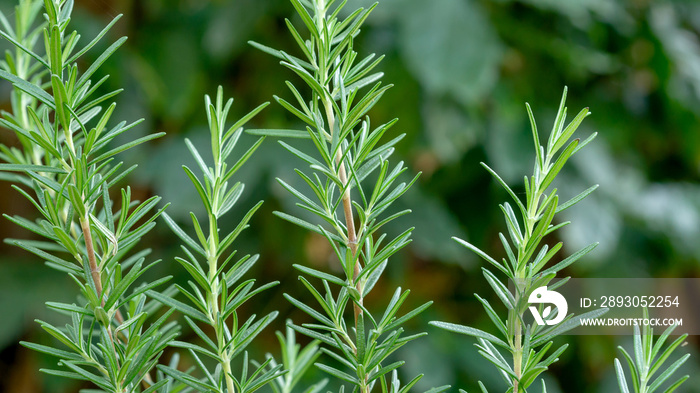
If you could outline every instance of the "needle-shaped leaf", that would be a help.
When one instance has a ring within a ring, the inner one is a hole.
[[[201,322],[208,322],[208,319],[206,315],[200,311],[184,303],[174,299],[169,296],[160,293],[156,291],[149,291],[147,295],[168,306],[173,308],[185,315],[193,319],[197,320]]]
[[[570,139],[573,134],[577,129],[586,116],[590,115],[588,108],[583,108],[577,115],[562,132],[559,136],[550,152],[554,153],[560,149]]]
[[[157,139],[165,135],[164,131],[159,133],[156,133],[145,136],[129,142],[108,151],[100,155],[91,161],[96,163],[104,160],[115,155],[130,149],[141,144]]]
[[[443,322],[433,321],[429,323],[433,326],[450,331],[483,339],[499,346],[506,349],[510,348],[506,343],[497,337],[491,334],[478,329],[462,325],[455,324]]]
[[[252,135],[263,136],[269,136],[279,138],[286,138],[309,139],[310,137],[308,132],[304,131],[285,129],[249,129],[245,132]]]
[[[504,266],[497,262],[491,257],[487,254],[475,246],[468,242],[458,238],[454,237],[452,238],[465,247],[470,249],[486,261],[490,263],[504,273],[508,274],[507,270]]]
[[[49,68],[49,65],[44,58],[35,53],[30,49],[25,46],[10,35],[7,32],[0,29],[0,35],[11,43],[16,47],[20,49],[27,54],[36,60],[42,65],[46,68]]]
[[[88,68],[81,76],[76,84],[76,88],[79,88],[86,84],[99,67],[101,67],[108,58],[126,41],[127,37],[122,37],[109,46]]]
[[[630,393],[629,389],[624,373],[624,371],[618,359],[615,359],[614,363],[615,365],[616,373],[620,390],[623,393]]]
[[[52,109],[56,109],[55,104],[54,98],[45,91],[39,87],[3,70],[0,70],[0,77],[10,82],[19,89],[40,101]]]
[[[545,275],[552,273],[556,273],[567,267],[579,259],[584,256],[597,247],[598,243],[593,243],[576,252],[555,265],[543,271],[542,274]]]
[[[301,265],[296,264],[292,266],[301,272],[320,279],[333,283],[337,285],[343,286],[347,285],[345,281],[337,277],[330,274],[326,273]]]
[[[579,139],[575,139],[563,150],[552,166],[547,173],[545,177],[542,181],[540,188],[542,190],[546,190],[562,169],[564,165],[573,154],[577,147],[580,141]]]
[[[206,253],[202,247],[193,239],[182,230],[180,226],[176,224],[174,220],[166,213],[162,215],[166,223],[177,236],[183,241],[193,250],[197,252],[203,256],[206,256]]]
[[[500,299],[508,309],[513,309],[515,306],[515,300],[512,294],[505,285],[498,280],[491,272],[484,268],[482,268],[483,274],[489,284]]]

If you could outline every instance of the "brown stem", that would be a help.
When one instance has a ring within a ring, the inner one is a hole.
[[[80,223],[83,232],[90,269],[93,280],[97,293],[97,297],[101,299],[102,307],[105,303],[103,298],[102,300],[102,295],[103,289],[101,281],[100,269],[97,265],[94,248],[92,236],[88,220],[81,218]]]
[[[342,162],[343,153],[342,148],[339,148],[335,158],[339,167],[338,174],[341,183],[345,189],[342,199],[343,208],[347,231],[347,244],[352,253],[353,259],[357,258],[353,271],[353,276],[349,279],[354,280],[359,276],[361,269],[360,261],[357,257],[358,247],[358,241],[354,221],[350,191],[350,187],[347,187],[348,181],[347,173],[344,162]],[[354,304],[354,310],[355,324],[357,325],[358,318],[362,314],[362,310],[361,306],[363,305],[362,292],[363,289],[361,284],[358,280],[356,287],[360,295],[358,304]],[[331,122],[331,131],[333,125]]]
[[[358,240],[354,220],[350,190],[345,164],[342,160],[343,154],[342,148],[339,148],[335,158],[336,162],[339,167],[338,174],[341,183],[345,189],[344,193],[342,197],[342,202],[347,231],[347,244],[351,251],[353,257],[356,261],[353,270],[353,275],[349,278],[353,281],[358,278],[361,271],[360,259],[357,257],[358,247]],[[363,295],[362,297],[363,288],[359,279],[356,284],[356,288],[359,294],[359,298],[357,302],[353,304],[355,326],[356,330],[359,328],[358,323],[360,317],[363,313],[361,306],[363,305]],[[369,393],[369,386],[366,378],[361,387],[361,393]],[[333,122],[330,122],[332,131]],[[333,120],[333,117],[328,118]]]
[[[102,295],[103,291],[100,268],[97,265],[92,235],[89,225],[89,221],[84,219],[80,219],[80,223],[85,241],[90,269],[97,293],[97,297],[101,299],[101,304],[104,308],[105,300]],[[115,338],[113,334],[111,326],[106,327],[110,339],[112,348],[116,357],[117,353],[115,345]],[[114,316],[118,324],[121,324],[125,321],[119,309],[117,309]],[[121,340],[124,344],[128,341],[128,337],[125,336],[123,331],[119,333],[123,337],[117,337],[117,340]],[[146,381],[151,385],[153,384],[150,373],[146,373],[144,381]]]
[[[80,223],[86,245],[86,249],[91,273],[95,287],[97,296],[101,300],[101,304],[104,308],[105,302],[103,295],[103,288],[102,286],[100,270],[97,264],[91,230],[89,223],[89,219],[81,218]],[[116,359],[117,357],[117,351],[115,345],[115,340],[109,320],[105,322],[109,323],[106,327],[112,348]],[[116,312],[119,314],[119,318],[123,319],[120,313]]]
[[[101,298],[101,305],[105,306],[105,301],[102,297],[103,288],[101,281],[101,273],[99,268],[97,265],[92,236],[89,226],[89,221],[81,219],[80,222],[83,233],[84,236],[90,269],[97,293],[98,298]],[[115,319],[120,324],[124,322],[124,319],[120,311],[117,308],[115,315]]]
[[[338,176],[342,185],[345,190],[342,197],[342,202],[347,232],[347,245],[350,249],[353,257],[356,261],[353,270],[352,277],[348,277],[352,281],[356,280],[360,273],[362,268],[357,254],[358,250],[358,242],[352,209],[351,190],[348,184],[348,178],[347,173],[343,159],[343,149],[339,145],[335,158],[336,163],[338,166]],[[339,130],[335,130],[336,126],[335,116],[333,112],[333,106],[329,99],[330,95],[322,98],[328,124],[328,128],[331,135]],[[356,284],[356,288],[359,294],[359,298],[357,302],[353,304],[355,327],[358,328],[358,321],[363,312],[362,310],[363,300],[362,294],[363,290],[362,285],[359,280]],[[318,16],[317,20],[319,31],[323,31],[325,18],[325,0],[319,0],[316,11]],[[324,68],[321,72],[322,79],[321,83],[329,91],[327,83],[328,79],[327,74],[328,69]],[[369,391],[366,380],[362,387],[362,393],[368,393]]]

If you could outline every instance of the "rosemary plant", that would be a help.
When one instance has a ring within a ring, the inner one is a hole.
[[[618,346],[629,368],[634,393],[652,393],[660,390],[662,386],[686,361],[691,355],[686,354],[667,367],[662,368],[671,355],[679,346],[683,345],[688,335],[684,334],[678,337],[662,351],[665,343],[674,330],[676,326],[669,326],[660,337],[654,342],[654,337],[653,329],[645,324],[640,331],[639,326],[634,326],[634,358],[622,347]],[[621,393],[631,393],[620,360],[615,358],[615,366],[619,387]],[[663,392],[670,393],[674,391],[690,377],[685,375],[668,386]],[[648,310],[644,309],[644,318],[648,318]],[[653,376],[659,371],[661,374],[652,380]]]
[[[242,126],[268,104],[261,105],[227,128],[226,121],[234,99],[224,101],[223,90],[220,86],[214,103],[207,95],[205,101],[210,132],[213,166],[209,167],[193,144],[186,139],[187,146],[203,174],[198,178],[190,168],[182,166],[196,189],[205,208],[208,222],[207,233],[194,213],[190,213],[197,241],[189,235],[167,214],[163,215],[168,225],[184,243],[182,247],[187,257],[176,259],[190,275],[189,289],[176,285],[177,290],[187,298],[191,305],[175,300],[168,295],[150,291],[150,295],[184,315],[185,320],[202,341],[201,345],[176,340],[170,345],[185,349],[190,353],[204,375],[204,379],[198,379],[171,367],[160,367],[163,372],[198,391],[229,393],[248,393],[253,392],[279,376],[282,365],[268,367],[271,357],[248,376],[248,356],[245,348],[277,315],[276,310],[257,320],[255,315],[250,316],[243,323],[239,323],[238,308],[256,294],[279,283],[273,282],[254,288],[255,279],[238,282],[258,259],[258,255],[242,257],[233,263],[236,252],[230,250],[238,235],[246,228],[251,217],[261,205],[262,201],[251,208],[233,231],[225,235],[220,233],[219,220],[233,208],[243,191],[244,185],[238,182],[232,184],[228,183],[265,139],[260,137],[231,167],[227,163],[243,131]],[[231,362],[241,353],[244,357],[241,375],[237,378],[232,372]],[[216,366],[212,371],[199,356],[214,360]],[[207,324],[211,334],[207,334],[197,323]],[[206,262],[206,270],[201,266],[200,257]]]
[[[463,240],[454,238],[461,244],[470,249],[501,272],[513,286],[513,292],[488,269],[483,268],[484,277],[508,311],[505,322],[485,298],[476,295],[501,337],[475,328],[443,322],[431,322],[433,326],[476,337],[480,354],[497,367],[508,387],[507,392],[524,392],[548,366],[558,360],[558,356],[567,348],[566,343],[550,353],[553,343],[551,339],[576,326],[582,317],[591,317],[604,311],[597,310],[575,317],[568,315],[564,321],[554,326],[528,325],[523,321],[529,295],[536,288],[548,285],[558,272],[575,262],[596,247],[597,243],[585,247],[551,267],[546,267],[563,246],[562,241],[550,248],[547,244],[541,245],[545,237],[568,223],[553,224],[555,215],[581,200],[598,187],[593,186],[565,203],[560,204],[556,188],[549,188],[569,158],[593,139],[596,134],[583,141],[571,138],[585,117],[589,115],[588,108],[582,109],[570,123],[565,126],[567,110],[565,106],[566,88],[546,146],[541,145],[537,127],[529,105],[525,104],[530,120],[535,150],[534,175],[524,178],[525,201],[521,201],[512,189],[486,164],[482,164],[494,177],[513,199],[516,209],[507,202],[500,206],[504,214],[509,237],[498,234],[508,257],[499,262],[475,246]],[[547,287],[553,289],[565,283],[565,278]],[[511,357],[506,361],[503,350]],[[480,382],[481,391],[486,392],[484,385]],[[549,320],[558,313],[550,312]],[[520,215],[520,221],[516,215],[517,211]]]
[[[286,328],[286,335],[278,331],[276,334],[280,344],[282,361],[285,370],[285,374],[278,376],[271,385],[272,388],[275,393],[292,393],[302,377],[321,355],[318,340],[314,340],[308,344],[302,349],[300,345],[296,343],[296,333],[289,324]],[[323,380],[306,388],[303,393],[320,393],[327,384],[328,380],[323,378]],[[274,367],[278,364],[271,356],[270,367]]]
[[[130,188],[121,189],[116,213],[112,197],[117,183],[133,170],[114,162],[114,155],[162,135],[154,134],[114,146],[114,139],[139,124],[122,122],[108,128],[116,103],[108,103],[120,90],[100,95],[95,94],[108,77],[95,81],[91,80],[101,66],[125,41],[123,37],[111,45],[85,71],[79,71],[77,61],[101,40],[120,17],[115,19],[90,42],[79,48],[80,34],[68,31],[73,0],[19,0],[14,28],[4,15],[0,15],[1,35],[16,47],[1,64],[0,77],[13,83],[12,113],[3,112],[0,125],[15,132],[23,149],[0,146],[0,158],[6,162],[0,169],[15,172],[3,175],[23,197],[30,201],[41,215],[34,221],[20,216],[4,217],[39,236],[45,240],[6,240],[44,259],[48,266],[68,274],[78,287],[80,295],[74,304],[48,302],[47,306],[68,316],[68,324],[61,328],[39,320],[41,327],[62,344],[62,348],[26,343],[26,347],[58,357],[58,369],[42,370],[57,376],[89,381],[106,392],[153,392],[167,384],[167,380],[154,381],[150,373],[168,343],[178,333],[175,324],[166,322],[169,312],[154,322],[148,318],[161,304],[146,299],[145,292],[165,282],[168,276],[137,287],[134,282],[154,263],[145,262],[150,250],[131,252],[141,238],[155,225],[154,221],[164,209],[156,210],[160,197],[153,197],[143,202],[132,201]],[[44,5],[44,23],[37,20]]]
[[[306,40],[288,19],[286,23],[299,48],[300,57],[256,43],[252,45],[282,60],[281,64],[296,74],[310,90],[310,97],[305,97],[293,83],[286,82],[297,104],[275,96],[278,103],[309,126],[304,131],[282,130],[259,130],[252,133],[284,137],[309,138],[317,150],[316,156],[311,156],[284,142],[279,141],[287,150],[310,165],[310,171],[295,170],[308,187],[307,192],[294,188],[282,179],[278,182],[300,201],[297,205],[318,217],[321,224],[312,223],[300,217],[281,212],[275,213],[280,217],[325,237],[331,245],[343,273],[342,277],[301,265],[294,265],[303,275],[299,278],[319,304],[316,308],[285,294],[288,300],[313,318],[316,323],[290,326],[299,332],[324,343],[323,351],[346,370],[325,362],[317,362],[316,366],[337,379],[350,384],[363,393],[368,393],[377,385],[382,392],[406,392],[421,378],[420,374],[401,388],[395,371],[404,361],[389,362],[389,357],[395,350],[426,333],[403,337],[402,324],[427,308],[431,301],[399,317],[397,313],[409,294],[408,290],[397,289],[381,317],[375,317],[363,301],[380,278],[389,258],[410,242],[411,227],[392,239],[379,232],[383,225],[410,212],[387,213],[392,203],[409,189],[418,176],[407,183],[397,181],[407,168],[401,163],[391,166],[387,160],[402,135],[382,144],[381,139],[397,120],[372,128],[367,113],[390,87],[381,85],[382,73],[371,73],[383,58],[370,55],[360,59],[353,49],[354,38],[373,8],[354,10],[345,19],[339,18],[347,1],[323,0],[290,0],[311,36]],[[321,281],[315,285],[308,277]],[[388,374],[393,372],[393,377],[387,382]]]

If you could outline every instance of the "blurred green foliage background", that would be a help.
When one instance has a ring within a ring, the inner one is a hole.
[[[393,133],[406,132],[395,156],[423,175],[398,208],[410,207],[414,213],[394,223],[391,232],[415,225],[414,243],[393,261],[368,304],[383,304],[397,286],[411,288],[414,306],[431,299],[436,303],[412,326],[431,335],[408,346],[397,356],[405,358],[404,379],[425,372],[421,387],[447,384],[473,391],[478,378],[495,391],[502,391],[502,380],[477,353],[471,338],[456,336],[427,326],[428,320],[446,320],[490,329],[488,320],[472,293],[493,297],[480,274],[481,261],[449,239],[452,235],[464,238],[493,254],[502,255],[496,234],[505,229],[498,205],[508,197],[478,163],[484,160],[521,193],[522,176],[532,171],[531,139],[524,103],[531,103],[542,130],[551,126],[563,87],[568,84],[570,112],[588,106],[593,114],[583,123],[583,134],[600,133],[596,141],[576,155],[557,186],[565,199],[596,183],[601,186],[591,197],[561,215],[573,223],[559,233],[566,254],[597,240],[601,246],[566,273],[576,277],[699,277],[700,267],[700,2],[636,0],[381,0],[355,45],[357,52],[387,54],[381,67],[385,82],[395,85],[371,113],[375,125],[399,117]],[[168,136],[121,158],[140,167],[129,182],[137,195],[159,194],[172,204],[168,214],[183,221],[199,202],[180,165],[191,163],[182,138],[207,144],[203,97],[222,83],[227,95],[235,97],[234,115],[241,115],[275,95],[289,96],[283,81],[294,77],[273,58],[250,47],[248,39],[290,51],[294,46],[283,22],[294,13],[286,0],[78,0],[73,24],[86,40],[96,34],[114,15],[125,14],[109,38],[127,35],[129,40],[104,68],[111,76],[104,89],[124,88],[114,118],[127,120],[146,119],[131,135],[165,131]],[[262,282],[280,280],[282,284],[258,298],[248,312],[281,310],[274,328],[282,330],[285,317],[300,323],[308,320],[281,297],[283,291],[305,296],[290,264],[301,263],[334,270],[332,255],[325,241],[271,215],[272,210],[295,210],[294,199],[273,180],[298,181],[291,169],[301,165],[269,138],[241,174],[247,186],[240,215],[261,198],[267,201],[238,245],[242,252],[262,254],[255,274]],[[0,263],[0,392],[74,392],[80,386],[38,374],[37,369],[55,362],[18,346],[19,339],[43,342],[46,338],[32,319],[61,320],[44,309],[43,301],[73,300],[77,288],[66,278],[20,250],[2,244]],[[571,346],[546,377],[549,393],[617,392],[612,363],[618,344],[629,345],[629,337],[565,336]],[[162,224],[144,241],[162,261],[153,275],[173,274],[181,282],[187,274],[173,261],[179,242]],[[302,128],[283,108],[273,104],[254,120],[256,128]],[[33,210],[6,184],[0,184],[0,212],[33,216]],[[698,340],[691,336],[691,359],[684,367],[693,379],[681,388],[685,392],[698,392]],[[271,329],[254,351],[278,353]],[[6,221],[0,227],[2,238],[28,235]],[[9,83],[0,84],[0,105],[9,108]],[[11,16],[13,0],[1,0],[0,9]],[[2,131],[0,139],[13,145],[11,132]],[[352,7],[371,3],[364,0],[350,0]]]

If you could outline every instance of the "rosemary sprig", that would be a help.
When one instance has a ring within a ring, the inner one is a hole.
[[[230,126],[226,125],[229,111],[233,103],[233,98],[224,102],[223,90],[220,86],[214,102],[207,95],[205,103],[210,131],[212,166],[208,166],[195,146],[187,139],[186,144],[197,163],[202,176],[197,176],[189,167],[183,166],[184,170],[196,189],[206,210],[207,226],[203,226],[195,214],[191,213],[195,236],[191,237],[167,214],[163,215],[167,224],[182,241],[186,257],[176,259],[190,275],[189,289],[176,284],[177,291],[185,296],[191,305],[176,300],[165,294],[151,292],[152,296],[183,314],[187,323],[202,341],[201,345],[188,342],[176,341],[171,344],[188,351],[200,368],[203,378],[198,379],[173,367],[159,367],[163,372],[197,391],[229,393],[251,393],[280,376],[282,365],[271,366],[270,357],[248,376],[248,356],[245,349],[253,340],[277,315],[276,310],[260,318],[252,315],[239,324],[238,308],[255,295],[279,283],[273,282],[254,288],[255,278],[239,282],[258,259],[258,255],[246,255],[233,262],[236,252],[230,248],[242,231],[248,227],[249,221],[261,205],[262,201],[252,207],[237,226],[228,234],[220,234],[219,222],[236,204],[244,189],[244,185],[240,182],[230,183],[236,173],[262,143],[265,137],[260,138],[231,165],[226,162],[231,156],[243,132],[243,126],[268,104],[261,105]],[[242,354],[244,359],[241,374],[235,377],[232,370],[232,361]],[[209,358],[215,362],[215,369],[210,369],[202,358]],[[209,335],[198,324],[208,325]],[[205,262],[203,268],[200,258]]]
[[[342,18],[346,1],[324,0],[290,0],[310,35],[306,39],[288,19],[286,24],[298,46],[299,57],[256,43],[250,44],[282,60],[281,64],[299,77],[308,89],[298,89],[293,82],[287,82],[295,103],[275,96],[277,102],[307,125],[306,130],[256,130],[251,133],[282,137],[295,137],[310,140],[317,151],[313,157],[285,142],[280,142],[287,150],[309,164],[310,171],[295,170],[309,189],[300,191],[281,178],[278,182],[299,200],[298,206],[315,215],[320,224],[283,212],[275,212],[282,218],[325,237],[331,245],[343,273],[342,277],[301,265],[294,265],[302,274],[301,281],[318,303],[316,308],[285,294],[289,301],[312,317],[316,323],[291,326],[296,330],[325,344],[323,352],[343,366],[344,371],[326,362],[318,362],[317,367],[341,381],[349,383],[364,393],[376,388],[383,392],[407,392],[420,378],[421,374],[401,388],[396,372],[404,361],[390,361],[390,355],[405,344],[426,334],[422,333],[404,337],[402,325],[431,305],[430,301],[399,317],[399,310],[410,291],[398,288],[381,316],[374,316],[363,300],[382,275],[389,258],[408,244],[413,228],[409,228],[392,239],[380,230],[385,224],[411,211],[390,212],[391,204],[404,194],[417,179],[417,175],[407,182],[399,180],[407,169],[402,162],[392,166],[388,160],[403,134],[386,142],[381,141],[396,120],[373,128],[367,114],[391,86],[383,86],[380,80],[383,74],[374,70],[383,58],[372,54],[360,59],[353,48],[355,36],[374,7],[352,11]],[[312,277],[321,281],[319,287],[305,277]],[[352,305],[352,318],[347,319],[346,311]],[[331,284],[340,288],[335,293],[331,288]],[[300,91],[308,91],[311,95],[305,96]]]
[[[547,268],[564,244],[560,242],[551,247],[543,243],[547,236],[570,222],[554,223],[554,215],[579,202],[598,187],[592,186],[567,202],[560,204],[556,188],[552,188],[552,183],[570,157],[596,137],[596,133],[583,141],[571,138],[583,120],[590,114],[587,108],[582,109],[569,124],[565,125],[567,110],[565,103],[567,91],[565,87],[553,128],[545,146],[541,144],[539,133],[530,107],[526,104],[531,126],[535,150],[534,171],[532,177],[524,177],[525,201],[521,200],[511,188],[487,164],[481,164],[507,192],[515,203],[515,209],[507,202],[500,206],[505,218],[508,235],[498,234],[508,257],[500,262],[470,243],[461,239],[455,240],[478,255],[506,276],[507,283],[503,283],[489,270],[483,267],[483,275],[508,311],[504,321],[487,300],[476,295],[496,327],[498,336],[472,327],[443,322],[430,322],[434,326],[451,331],[476,337],[480,354],[497,367],[508,387],[508,392],[524,392],[558,357],[566,348],[567,343],[549,353],[555,337],[578,325],[579,319],[592,317],[606,310],[597,310],[577,316],[569,315],[556,326],[526,325],[522,318],[528,307],[528,297],[535,288],[549,285],[548,290],[564,284],[567,279],[548,285],[558,272],[575,262],[595,248],[597,244],[591,244],[552,266]],[[484,385],[479,382],[482,392],[486,392]],[[508,282],[512,284],[513,290],[507,289]],[[504,349],[510,359],[503,355]],[[557,313],[551,313],[551,319]]]
[[[116,104],[110,101],[120,90],[97,95],[98,88],[108,79],[91,80],[100,67],[125,41],[123,37],[111,45],[85,70],[80,71],[77,62],[105,36],[117,20],[119,15],[91,41],[80,48],[80,34],[69,29],[73,0],[21,0],[16,8],[14,28],[4,15],[0,15],[1,35],[16,47],[1,64],[0,77],[12,83],[12,113],[3,113],[0,125],[14,132],[21,142],[22,150],[0,145],[0,158],[7,163],[0,165],[4,179],[12,181],[15,189],[32,203],[41,216],[35,221],[19,216],[5,216],[10,221],[40,236],[45,240],[6,240],[44,259],[48,266],[68,274],[78,287],[80,296],[73,304],[48,302],[48,307],[68,316],[70,322],[63,328],[38,320],[44,330],[61,343],[62,348],[24,342],[26,347],[58,357],[58,368],[41,371],[58,376],[88,381],[107,392],[155,392],[169,383],[164,379],[153,380],[151,373],[165,347],[177,334],[177,324],[165,322],[169,313],[154,321],[149,315],[154,315],[161,304],[148,300],[145,292],[166,282],[166,277],[137,286],[136,282],[154,263],[145,262],[150,250],[132,251],[142,237],[153,228],[155,220],[165,208],[157,209],[160,199],[156,195],[143,202],[133,201],[129,187],[121,189],[121,199],[115,212],[112,197],[119,182],[136,167],[124,168],[113,159],[116,154],[164,135],[160,132],[114,146],[115,138],[136,126],[139,122],[109,125]],[[43,6],[45,22],[39,23],[38,18]]]

